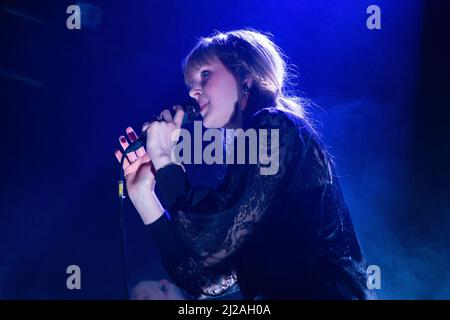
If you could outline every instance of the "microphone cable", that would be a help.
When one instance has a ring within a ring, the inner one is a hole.
[[[129,146],[123,151],[120,163],[118,185],[119,209],[119,216],[121,228],[121,235],[122,255],[124,294],[125,300],[129,300],[128,266],[125,223],[125,211],[124,207],[126,198],[124,185],[125,179],[123,166],[126,154],[134,151],[146,145],[146,135],[142,135],[141,137],[129,144]],[[187,103],[181,105],[185,113],[183,118],[182,125],[192,122],[200,115],[200,109],[198,105],[193,106]],[[163,119],[159,116],[153,116],[151,121],[163,121]]]

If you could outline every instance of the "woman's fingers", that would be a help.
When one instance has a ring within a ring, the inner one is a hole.
[[[137,141],[138,137],[134,130],[130,127],[129,126],[126,130],[128,136],[131,142]],[[136,156],[139,158],[143,157],[146,153],[144,147],[142,147],[135,151]]]
[[[126,154],[123,160],[123,166],[124,174],[125,178],[134,173],[138,171],[141,166],[151,161],[143,146],[134,152],[130,152]],[[134,130],[130,126],[126,130],[127,135],[131,143],[137,140],[138,138]],[[129,147],[129,143],[125,136],[120,136],[119,139],[120,144],[123,150],[125,150]],[[115,155],[119,163],[121,162],[124,154],[122,150],[116,149],[115,151]],[[151,169],[153,168],[150,164]],[[153,170],[151,171],[155,174]]]
[[[129,128],[126,128],[126,131],[129,138],[131,142],[133,142],[138,139],[137,135],[136,134],[132,128],[131,127],[127,127]]]
[[[140,147],[137,151],[136,149],[136,154],[139,158],[143,157],[147,155],[144,147]]]
[[[125,172],[125,176],[127,176],[137,171],[141,165],[151,161],[147,154],[144,154],[144,156],[131,163],[130,162],[127,158],[126,156],[123,163],[123,169]],[[121,162],[122,154],[123,154],[120,150],[116,149],[115,151],[115,155],[119,163]]]
[[[120,144],[123,150],[127,150],[126,149],[129,145],[128,141],[127,140],[124,136],[120,136],[119,139]],[[130,162],[132,163],[137,160],[138,157],[137,156],[134,151],[129,153],[126,154],[126,155]]]
[[[167,109],[165,109],[161,112],[160,116],[164,119],[165,122],[172,122],[173,119],[172,116],[171,112]]]
[[[125,168],[124,169],[124,174],[125,178],[129,177],[127,176],[134,173],[138,171],[141,166],[151,161],[150,160],[150,159],[146,153],[144,156],[138,159]],[[152,172],[154,175],[156,174],[152,171]],[[152,169],[150,168],[149,168],[150,170]]]
[[[173,120],[177,129],[179,129],[181,128],[184,116],[184,111],[182,107],[178,105],[176,106],[174,106],[174,110],[176,110],[176,112],[174,116]]]
[[[120,150],[116,149],[115,151],[115,155],[119,163],[122,161],[122,152]],[[127,167],[129,167],[130,164],[126,156],[123,163],[123,167],[124,171]]]
[[[126,154],[126,156],[124,160],[124,165],[123,167],[124,169],[130,165],[130,163],[133,163],[140,158],[146,156],[145,148],[143,147],[140,148],[134,152],[130,152]],[[130,126],[126,130],[127,135],[130,140],[130,142],[135,142],[138,138],[138,137],[135,132]],[[120,136],[119,139],[120,144],[123,150],[125,150],[129,147],[129,143],[125,136]],[[115,150],[115,154],[118,161],[121,162],[122,155],[123,153],[119,150]],[[149,161],[150,161],[147,155],[147,158],[142,162],[145,163]]]
[[[149,126],[151,123],[152,122],[145,122],[142,127],[142,133],[143,135],[147,135],[147,130]]]
[[[172,117],[172,113],[167,109],[163,110],[157,120],[160,121],[164,120],[165,123],[173,122],[176,127],[180,128],[183,120],[184,114],[182,107],[177,105],[173,109],[177,111],[174,117]],[[134,152],[127,153],[124,162],[124,169],[134,163],[138,160],[146,156],[146,159],[142,159],[139,163],[145,163],[151,161],[143,146]],[[138,139],[138,137],[133,128],[129,127],[126,130],[127,135],[131,143],[132,143]],[[119,141],[121,146],[124,151],[129,147],[129,143],[125,136],[120,136]],[[142,134],[147,136],[147,131],[152,122],[145,122],[142,128]],[[115,150],[116,157],[119,162],[123,154],[119,150]]]

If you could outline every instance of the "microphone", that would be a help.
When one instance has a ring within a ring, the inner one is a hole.
[[[189,104],[181,104],[181,106],[184,111],[184,115],[183,120],[181,126],[185,125],[185,124],[193,122],[200,114],[200,109],[198,105],[193,106]],[[124,154],[126,154],[137,150],[142,147],[146,146],[147,135],[143,135],[133,142],[124,150]],[[158,117],[154,116],[154,120],[156,121],[160,121]]]

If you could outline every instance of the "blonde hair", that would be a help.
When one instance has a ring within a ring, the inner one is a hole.
[[[217,31],[209,37],[202,37],[184,60],[182,66],[185,81],[188,86],[189,75],[202,65],[218,58],[235,77],[238,84],[238,88],[242,88],[243,80],[250,75],[254,78],[246,112],[251,114],[261,108],[272,106],[279,108],[284,108],[307,121],[306,99],[289,95],[288,86],[290,82],[291,75],[288,71],[285,56],[277,45],[270,40],[269,36],[252,29],[242,29],[223,33]],[[240,102],[242,95],[242,90],[238,90]]]

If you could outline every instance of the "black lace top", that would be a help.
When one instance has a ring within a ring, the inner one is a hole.
[[[372,294],[366,289],[366,268],[359,244],[330,159],[314,133],[305,121],[287,111],[272,107],[260,110],[244,123],[244,129],[253,128],[261,135],[260,129],[267,129],[267,149],[278,151],[278,170],[263,174],[267,167],[262,160],[255,164],[248,163],[228,165],[225,178],[217,189],[196,188],[190,185],[186,174],[180,165],[172,164],[158,170],[156,177],[157,186],[163,197],[162,201],[168,213],[147,227],[151,233],[160,251],[165,267],[177,285],[195,297],[224,295],[238,284],[244,299],[366,299]],[[273,131],[269,129],[278,129],[279,147],[275,147],[276,139],[272,140]]]

